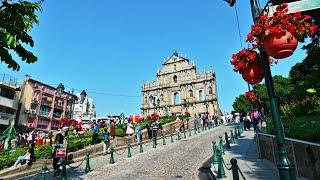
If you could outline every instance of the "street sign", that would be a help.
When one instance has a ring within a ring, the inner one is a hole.
[[[290,2],[292,3],[287,3],[288,5],[288,14],[298,12],[307,11],[311,10],[318,9],[320,8],[320,0],[298,0],[300,1]],[[271,16],[272,16],[275,11],[277,6],[271,6],[270,8],[269,6],[269,11],[268,15]]]
[[[67,152],[66,148],[57,148],[56,151],[56,157],[66,157]]]

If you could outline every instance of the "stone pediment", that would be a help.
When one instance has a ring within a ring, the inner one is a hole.
[[[189,60],[180,56],[179,56],[177,52],[174,52],[169,59],[168,59],[162,64],[165,65],[172,64],[182,61],[187,61],[189,64]]]

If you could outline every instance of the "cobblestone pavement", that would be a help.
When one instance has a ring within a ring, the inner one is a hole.
[[[208,130],[204,131],[199,134],[194,135],[193,130],[190,138],[188,131],[185,136],[188,138],[177,141],[175,136],[174,138],[174,143],[170,143],[170,137],[166,137],[166,145],[163,145],[162,139],[158,140],[158,144],[156,149],[152,148],[152,143],[147,143],[144,147],[144,153],[139,153],[139,148],[135,146],[132,150],[132,157],[127,159],[127,150],[121,150],[114,154],[116,164],[109,165],[110,155],[97,157],[90,159],[90,164],[93,171],[87,174],[84,173],[85,163],[78,168],[73,169],[68,168],[67,174],[69,179],[108,179],[112,180],[117,179],[141,179],[145,180],[162,179],[203,179],[200,172],[205,160],[212,156],[212,141],[217,141],[219,136],[224,134],[225,132],[229,132],[231,127],[225,126],[221,126]],[[76,163],[71,166],[76,166],[81,163]],[[50,174],[46,176],[53,178]]]

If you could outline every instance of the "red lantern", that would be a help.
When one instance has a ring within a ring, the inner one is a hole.
[[[264,72],[262,68],[259,64],[248,64],[247,66],[241,73],[244,80],[253,85],[258,83],[261,82],[264,76]]]
[[[298,42],[296,38],[288,31],[285,32],[287,33],[276,36],[277,35],[272,35],[264,41],[263,40],[263,45],[268,55],[271,56],[276,59],[282,59],[291,56],[295,50],[298,44]]]

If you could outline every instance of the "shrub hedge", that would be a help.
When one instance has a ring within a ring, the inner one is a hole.
[[[320,138],[319,134],[320,130],[320,112],[316,113],[315,113],[290,119],[282,119],[285,135],[287,137],[302,140],[312,142],[320,143]],[[274,130],[272,122],[271,122],[267,124],[267,132],[273,134],[274,134]]]

